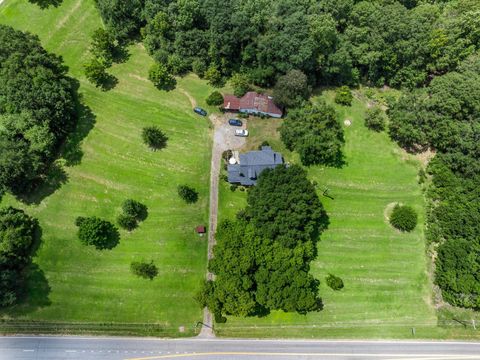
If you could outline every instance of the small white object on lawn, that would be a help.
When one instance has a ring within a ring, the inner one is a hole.
[[[344,125],[348,127],[349,126],[352,124],[351,120],[347,119],[344,121]]]

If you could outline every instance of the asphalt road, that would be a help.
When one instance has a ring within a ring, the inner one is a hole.
[[[186,339],[168,340],[137,338],[94,338],[72,337],[0,337],[0,360],[78,360],[140,360],[173,359],[198,360],[212,359],[247,360],[271,359],[294,360],[317,359],[386,359],[397,360],[414,359],[423,360],[480,359],[480,343],[454,342],[396,342],[374,341],[307,341],[285,340],[239,340],[217,339]]]

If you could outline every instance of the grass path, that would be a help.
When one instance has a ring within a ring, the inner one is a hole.
[[[90,323],[139,324],[135,329],[122,332],[184,336],[193,334],[195,323],[203,318],[193,296],[205,274],[207,243],[195,234],[195,226],[208,223],[209,165],[211,155],[209,121],[193,114],[189,99],[178,89],[168,93],[158,91],[146,78],[152,61],[140,44],[129,47],[130,57],[125,63],[114,65],[109,71],[118,78],[118,85],[110,92],[103,92],[90,85],[83,76],[82,65],[88,57],[89,36],[101,23],[92,0],[64,0],[59,7],[42,10],[24,0],[9,0],[0,7],[0,22],[37,34],[45,47],[63,57],[71,75],[79,80],[81,97],[86,109],[77,130],[75,155],[78,161],[75,166],[66,166],[66,160],[58,160],[59,183],[53,183],[28,206],[6,195],[0,205],[14,204],[38,218],[43,229],[43,242],[35,258],[29,281],[28,301],[0,314],[1,319],[38,321],[49,323],[64,322],[77,323],[80,328]],[[121,201],[133,197],[149,207],[149,218],[131,233],[123,232],[119,246],[111,251],[99,251],[80,245],[73,220],[78,216],[96,215],[114,222],[120,210]],[[148,125],[158,125],[169,137],[167,149],[156,152],[149,151],[140,140],[141,128]],[[129,265],[133,259],[153,260],[159,268],[159,276],[153,281],[142,280],[130,274]],[[210,90],[206,84],[192,75],[178,80],[180,88],[185,89],[201,104]],[[177,197],[176,188],[178,184],[188,184],[199,190],[200,200],[196,205],[186,205]]]

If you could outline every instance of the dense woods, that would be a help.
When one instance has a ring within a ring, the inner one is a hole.
[[[72,81],[66,75],[67,69],[63,64],[61,58],[47,52],[42,47],[38,38],[28,33],[24,33],[7,26],[0,25],[0,192],[8,190],[16,194],[21,194],[32,189],[45,172],[47,167],[54,158],[59,145],[75,124],[75,101]]]
[[[297,165],[288,167],[280,166],[273,170],[265,170],[261,175],[256,186],[249,191],[246,208],[238,214],[236,221],[227,221],[220,224],[217,234],[217,244],[214,248],[215,257],[209,262],[209,268],[216,276],[215,281],[207,283],[199,298],[200,302],[210,308],[216,315],[217,320],[223,320],[222,315],[252,316],[265,314],[272,310],[280,310],[303,313],[320,310],[323,304],[318,296],[318,281],[309,274],[310,263],[316,256],[316,244],[320,233],[328,226],[328,218],[311,182],[307,179],[305,171]]]
[[[141,33],[145,46],[157,62],[167,66],[172,74],[181,74],[192,69],[200,75],[229,77],[234,73],[246,74],[252,83],[263,86],[273,86],[279,77],[294,69],[302,71],[313,85],[337,84],[350,85],[366,82],[380,86],[384,85],[413,87],[428,82],[432,77],[455,69],[458,63],[479,48],[480,10],[476,0],[442,1],[407,1],[307,0],[301,1],[281,0],[95,0],[107,27],[120,39]]]
[[[438,244],[438,253],[435,281],[443,291],[444,299],[455,305],[480,309],[480,146],[480,55],[474,55],[462,62],[456,71],[434,78],[429,87],[404,95],[390,111],[390,134],[400,145],[412,151],[421,151],[430,146],[438,152],[426,170],[432,176],[431,184],[427,192],[429,203],[427,226],[428,239]]]

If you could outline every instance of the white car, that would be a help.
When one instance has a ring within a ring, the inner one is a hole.
[[[248,130],[240,129],[236,129],[235,132],[235,136],[243,137],[247,137],[249,134]]]

